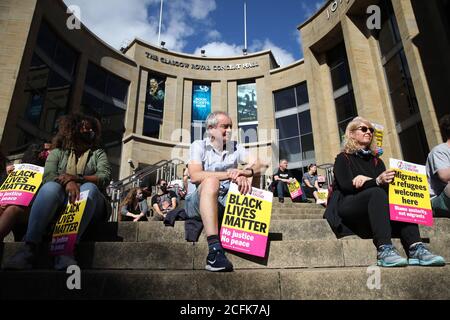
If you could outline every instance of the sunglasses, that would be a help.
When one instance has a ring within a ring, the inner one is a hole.
[[[365,132],[370,131],[371,134],[375,133],[374,132],[374,128],[370,128],[365,126],[361,126],[356,129],[357,130],[361,130],[363,133],[367,133]]]

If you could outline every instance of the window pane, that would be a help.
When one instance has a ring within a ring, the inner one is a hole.
[[[309,102],[309,98],[307,89],[307,85],[306,83],[302,83],[296,87],[297,102],[297,106],[300,106]]]
[[[403,155],[404,160],[410,162],[425,165],[426,159],[429,152],[429,148],[426,140],[426,136],[424,130],[422,122],[421,122],[405,130],[399,134],[400,141],[402,149]]]
[[[144,116],[144,123],[143,134],[148,137],[150,137],[158,139],[159,137],[160,127],[162,124],[162,119],[157,119],[146,116]]]
[[[77,53],[68,46],[63,42],[59,40],[57,46],[55,54],[54,61],[57,65],[67,72],[69,75],[73,75],[75,70],[75,66],[77,61]]]
[[[297,162],[301,160],[300,145],[300,140],[297,136],[296,138],[288,139],[280,141],[279,142],[279,158],[283,160],[283,158],[288,160],[288,162]]]
[[[106,95],[110,97],[114,98],[124,103],[126,103],[127,97],[128,92],[129,82],[111,74],[110,73],[108,77]]]
[[[89,63],[87,71],[86,80],[86,85],[98,91],[103,94],[105,93],[106,82],[106,78],[107,76],[106,71],[92,63]]]
[[[352,91],[340,97],[335,100],[336,107],[337,117],[338,122],[340,122],[350,118],[353,118],[357,116],[357,113],[354,98],[353,92]]]
[[[335,91],[350,83],[351,82],[350,78],[350,74],[346,64],[345,61],[338,65],[338,66],[331,70],[331,73],[332,83],[334,91]]]
[[[282,90],[283,91],[274,92],[275,108],[276,111],[279,111],[287,109],[294,107],[296,107],[295,94],[293,87],[288,89]]]
[[[346,120],[339,123],[338,124],[339,133],[340,141],[342,142],[344,137],[346,128],[349,122],[351,122],[352,118],[350,118]]]
[[[53,59],[55,51],[57,40],[57,38],[55,34],[50,28],[48,24],[44,21],[41,24],[39,31],[37,42],[37,46],[44,51],[44,53],[49,57],[47,58]]]
[[[301,137],[302,158],[304,160],[314,159],[315,157],[314,146],[313,137],[312,133]]]
[[[312,132],[312,127],[310,111],[309,110],[299,114],[300,134],[302,135],[307,134]]]
[[[239,129],[240,143],[253,143],[258,141],[258,136],[257,131],[258,125],[247,125],[245,126],[241,126]]]
[[[297,114],[296,114],[288,116],[277,119],[276,120],[276,124],[277,128],[279,131],[279,139],[281,140],[301,135],[299,133]]]

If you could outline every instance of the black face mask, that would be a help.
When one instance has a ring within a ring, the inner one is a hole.
[[[167,191],[167,185],[161,185],[160,188],[163,192]]]
[[[91,131],[90,132],[86,132],[80,133],[80,136],[83,141],[90,143],[94,141],[96,134],[95,136],[95,132]]]

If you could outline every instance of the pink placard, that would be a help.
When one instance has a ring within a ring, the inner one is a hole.
[[[232,228],[222,227],[221,230],[220,235],[222,246],[226,249],[228,249],[260,257],[265,257],[266,248],[268,237],[261,235],[245,231],[238,230]]]
[[[11,205],[28,206],[32,200],[35,194],[33,193],[21,191],[4,191],[0,192],[0,205],[6,204]]]
[[[77,234],[68,234],[70,235],[66,235],[57,237],[53,237],[50,249],[50,254],[55,256],[62,255],[73,255],[75,245],[77,237]]]
[[[407,206],[403,206],[392,204],[390,204],[390,219],[393,221],[398,221],[410,223],[419,224],[427,226],[433,226],[433,219],[432,210]]]

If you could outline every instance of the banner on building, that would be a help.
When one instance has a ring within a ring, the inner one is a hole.
[[[14,170],[8,176],[0,188],[0,205],[13,205],[28,206],[34,197],[42,182],[44,168],[42,167],[30,164],[14,164]]]
[[[84,191],[80,193],[80,199],[73,204],[67,203],[54,228],[50,250],[50,255],[73,255],[74,249],[83,215],[86,205],[89,191]]]
[[[429,188],[427,179],[425,166],[394,159],[390,159],[390,168],[396,171],[394,180],[389,187],[389,200],[390,216],[391,220],[419,224],[429,226],[433,226],[433,218],[430,199]]]
[[[226,249],[260,257],[265,256],[271,218],[273,193],[264,190],[253,188],[251,194],[241,195],[236,184],[232,183],[229,190],[220,233],[221,245]]]
[[[256,83],[252,83],[248,84],[244,84],[238,85],[238,124],[249,122],[253,122],[258,120],[257,113],[257,102],[256,87]]]
[[[204,122],[209,114],[211,113],[211,87],[208,85],[193,85],[192,112],[192,122]]]
[[[146,105],[145,111],[145,115],[150,116],[154,116],[162,118],[163,114],[164,101],[165,97],[165,83],[166,79],[162,77],[155,75],[149,74],[147,86]]]
[[[300,184],[296,178],[292,178],[290,183],[288,183],[288,188],[291,198],[291,199],[295,199],[302,195],[303,194],[302,191]],[[281,181],[278,183],[282,183]]]

